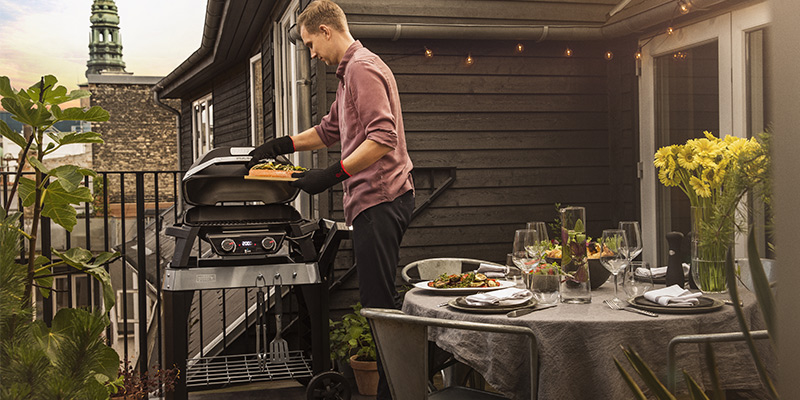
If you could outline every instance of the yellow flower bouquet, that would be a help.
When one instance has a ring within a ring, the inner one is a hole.
[[[726,252],[732,242],[734,230],[737,226],[737,209],[744,195],[753,189],[760,188],[763,199],[768,202],[770,161],[768,149],[769,135],[763,134],[758,138],[748,139],[730,136],[720,139],[705,130],[704,138],[690,139],[684,144],[662,147],[655,153],[654,164],[658,169],[658,176],[661,183],[668,187],[678,187],[686,194],[692,207],[692,274],[696,284],[703,292],[725,292],[724,264]]]

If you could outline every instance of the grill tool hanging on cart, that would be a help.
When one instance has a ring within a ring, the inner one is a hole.
[[[291,204],[299,191],[286,182],[243,179],[252,148],[225,148],[213,149],[199,158],[186,173],[182,182],[182,193],[187,206],[181,224],[168,228],[166,233],[176,238],[174,256],[164,275],[164,365],[176,365],[185,373],[176,384],[175,391],[167,394],[167,399],[188,399],[188,387],[290,378],[303,379],[312,378],[307,386],[308,399],[350,399],[350,388],[342,376],[330,370],[330,360],[328,336],[328,281],[332,276],[332,265],[341,240],[349,237],[349,230],[344,224],[326,220],[313,221],[304,219]],[[188,319],[194,290],[255,287],[257,291],[256,354],[196,358],[188,361]],[[299,314],[307,315],[311,338],[310,349],[291,350],[282,336],[282,285],[292,286],[298,298]],[[265,287],[273,286],[277,331],[267,352]],[[278,162],[289,163],[284,158]]]

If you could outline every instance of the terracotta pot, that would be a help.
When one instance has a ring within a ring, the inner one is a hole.
[[[356,360],[356,354],[350,358],[350,365],[354,372],[359,393],[365,396],[373,396],[377,395],[377,389],[379,376],[378,374],[376,361],[362,361]]]

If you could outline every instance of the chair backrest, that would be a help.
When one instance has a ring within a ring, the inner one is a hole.
[[[482,264],[499,265],[492,262],[482,260],[463,258],[433,258],[416,261],[408,264],[402,269],[401,273],[403,280],[407,283],[414,283],[420,281],[432,280],[443,274],[458,274],[464,272],[476,270]]]
[[[369,320],[375,342],[378,349],[393,399],[398,400],[418,400],[428,398],[427,388],[428,366],[428,327],[437,327],[499,333],[519,334],[529,338],[531,381],[531,397],[536,398],[538,373],[538,356],[535,336],[530,328],[519,326],[490,324],[474,322],[431,318],[408,315],[399,310],[387,309],[363,308],[360,313]]]

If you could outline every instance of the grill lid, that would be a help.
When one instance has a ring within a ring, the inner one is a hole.
[[[248,154],[252,151],[253,147],[219,147],[211,150],[197,159],[184,176],[182,183],[184,200],[189,204],[196,205],[215,205],[221,202],[262,202],[266,204],[287,203],[291,201],[297,196],[299,189],[290,186],[288,182],[278,181],[250,180],[243,179],[248,173],[246,165],[251,158]],[[279,156],[276,161],[285,164],[292,165],[285,157]]]

